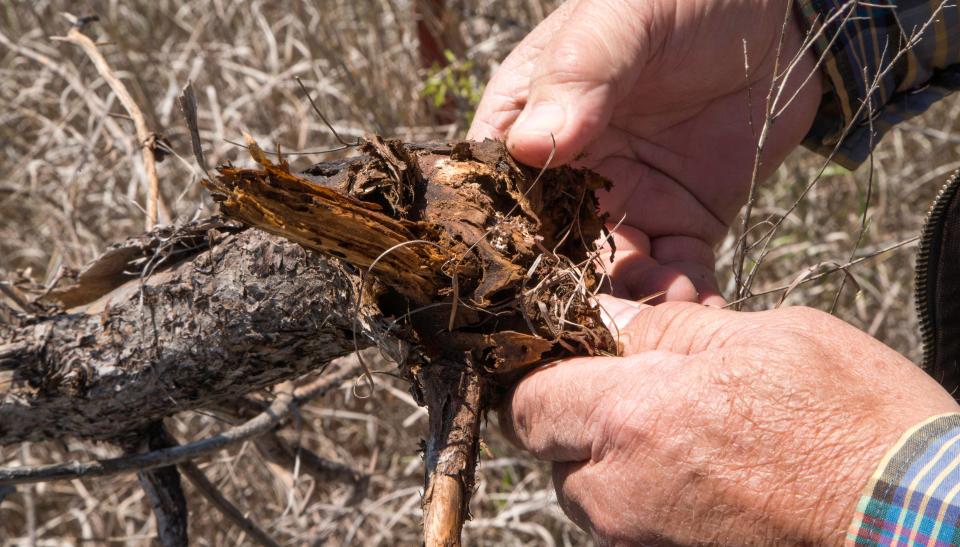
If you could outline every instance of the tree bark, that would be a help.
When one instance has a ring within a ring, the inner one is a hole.
[[[173,413],[209,405],[302,375],[355,350],[353,328],[375,326],[380,320],[374,306],[356,307],[360,278],[351,266],[311,253],[290,241],[215,219],[208,219],[177,230],[161,229],[113,248],[84,271],[72,285],[53,291],[53,296],[72,305],[69,310],[22,317],[15,323],[0,326],[0,444],[70,437],[117,440]],[[362,334],[355,338],[360,349],[370,344]]]
[[[469,513],[469,498],[473,491],[475,475],[475,463],[478,457],[480,423],[482,415],[482,379],[475,367],[473,358],[468,352],[460,360],[434,364],[426,367],[415,367],[414,374],[429,412],[429,433],[424,449],[425,471],[425,488],[423,497],[424,525],[424,542],[426,547],[446,547],[459,546],[461,529]]]

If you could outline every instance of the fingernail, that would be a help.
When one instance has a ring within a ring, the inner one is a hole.
[[[601,308],[601,319],[610,331],[617,332],[625,328],[636,316],[641,311],[641,307],[632,305],[628,305],[626,301],[609,299]]]
[[[527,106],[519,116],[511,132],[518,132],[541,135],[558,135],[566,122],[566,109],[558,103],[545,102]]]
[[[628,310],[625,310],[618,314],[614,318],[614,322],[616,326],[618,331],[625,329],[633,320],[639,313],[641,311],[638,309],[632,309]]]

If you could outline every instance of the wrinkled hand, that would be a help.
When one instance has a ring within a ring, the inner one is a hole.
[[[881,343],[828,314],[800,307],[745,314],[687,303],[666,303],[652,308],[608,297],[603,305],[614,315],[626,353],[623,357],[571,359],[537,370],[519,383],[500,422],[509,436],[540,459],[552,461],[555,486],[563,509],[577,523],[604,543],[840,544],[861,492],[883,455],[907,429],[930,416],[960,410],[949,394],[917,367]]]
[[[695,300],[720,305],[714,273],[714,249],[748,195],[756,145],[788,0],[569,0],[537,27],[508,56],[487,86],[468,137],[476,139],[505,137],[511,153],[523,163],[543,166],[552,149],[550,134],[556,135],[555,166],[585,155],[578,161],[615,181],[614,189],[600,203],[611,215],[612,223],[626,217],[618,235],[619,258],[612,270],[616,295],[638,298],[667,289],[667,300]],[[820,99],[821,85],[818,75],[810,79],[787,110],[772,127],[762,156],[761,179],[771,174],[808,131]],[[787,85],[782,104],[816,66],[811,52],[803,54]],[[792,22],[786,27],[780,70],[798,52],[801,42],[800,30]],[[749,76],[745,73],[743,40],[747,41]]]

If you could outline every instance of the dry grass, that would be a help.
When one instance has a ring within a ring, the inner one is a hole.
[[[833,165],[784,223],[761,267],[753,292],[790,284],[809,271],[821,272],[849,262],[854,248],[857,256],[867,255],[918,235],[927,209],[949,174],[960,167],[960,140],[954,134],[960,112],[960,101],[953,97],[936,106],[931,112],[892,131],[876,149],[872,162],[863,165],[853,173]],[[851,275],[836,305],[835,314],[881,340],[917,363],[922,355],[913,302],[914,256],[917,248],[915,242],[867,260],[848,270]],[[757,221],[781,215],[797,198],[821,167],[821,158],[799,149],[762,188],[754,216]],[[801,285],[789,293],[782,305],[804,305],[831,311],[844,274],[838,271],[817,282]],[[778,305],[782,291],[748,300],[745,309],[764,309]],[[721,247],[719,271],[728,272],[735,239],[731,234]],[[857,248],[863,206],[867,205],[868,226]],[[734,293],[734,280],[728,275],[723,284],[725,295]],[[871,203],[865,204],[868,188],[872,184]]]
[[[224,141],[248,130],[262,143],[280,143],[287,149],[323,149],[337,144],[299,92],[293,76],[303,79],[339,132],[348,139],[370,130],[417,140],[450,138],[465,132],[464,111],[438,126],[436,109],[420,93],[428,72],[419,66],[416,31],[409,0],[326,0],[312,3],[227,0],[88,2],[82,7],[62,1],[5,3],[0,13],[0,277],[21,271],[43,282],[62,269],[80,267],[108,242],[142,231],[145,182],[132,126],[106,85],[77,48],[48,39],[65,33],[68,25],[60,12],[97,13],[103,20],[89,31],[144,109],[150,127],[164,134],[178,153],[189,156],[189,142],[174,100],[183,83],[192,78],[198,94],[201,133],[211,163],[245,160],[243,151]],[[356,507],[343,506],[349,491],[340,484],[316,484],[310,477],[266,464],[250,444],[200,464],[227,496],[284,544],[416,544],[419,540],[421,466],[417,451],[425,420],[400,383],[381,376],[377,397],[359,401],[348,386],[302,410],[296,434],[303,445],[329,457],[375,471],[368,497]],[[0,502],[0,543],[8,545],[103,543],[148,544],[153,536],[153,520],[134,477],[25,486]],[[870,223],[860,246],[863,253],[916,235],[929,202],[950,169],[960,166],[960,140],[952,136],[960,101],[951,99],[923,118],[894,131],[875,152]],[[549,483],[549,470],[504,443],[493,426],[484,434],[491,451],[482,461],[467,537],[470,544],[586,544],[588,539],[562,516]],[[757,278],[756,289],[789,283],[808,268],[821,263],[846,262],[857,238],[871,168],[865,167],[852,174],[832,168],[787,220]],[[859,292],[849,282],[836,313],[916,360],[921,356],[912,303],[913,247],[905,247],[853,268]],[[462,44],[450,44],[459,58],[471,58],[477,79],[484,82],[493,66],[555,2],[534,0],[489,0],[457,3]],[[815,174],[819,159],[799,150],[761,190],[753,218],[781,212]],[[160,164],[161,193],[175,220],[210,211],[191,171],[173,157]],[[97,458],[113,454],[112,447],[73,442],[0,448],[0,465]],[[244,539],[200,498],[191,494],[191,535],[197,545],[244,543]],[[840,275],[796,288],[786,301],[831,309]],[[198,412],[173,417],[169,426],[181,441],[205,436],[223,427],[216,419]],[[734,243],[732,236],[721,249],[721,267],[728,272]],[[777,304],[779,294],[750,300],[751,310]],[[305,156],[302,165],[322,158]]]

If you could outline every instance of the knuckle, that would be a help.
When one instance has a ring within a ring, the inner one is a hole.
[[[591,457],[593,462],[620,460],[629,460],[655,443],[659,427],[658,421],[662,418],[660,410],[667,410],[666,415],[671,413],[653,392],[642,399],[627,395],[613,396],[597,406],[593,422],[596,429]],[[652,407],[659,411],[650,411]]]
[[[701,321],[697,320],[699,314],[703,313],[706,308],[698,304],[689,302],[666,302],[641,311],[625,329],[628,334],[628,340],[632,347],[649,350],[654,349],[662,349],[681,352],[694,345],[694,338],[698,337],[706,329],[696,328]]]
[[[672,325],[676,326],[681,324],[695,312],[699,305],[690,302],[670,301],[646,308],[639,313],[635,317],[628,327],[642,328],[644,330],[650,330],[655,327],[659,327],[659,329],[665,329]]]
[[[598,52],[599,42],[595,36],[582,32],[576,32],[569,35],[549,53],[549,58],[541,67],[541,75],[550,75],[551,79],[570,82],[597,81],[600,77],[599,64]]]
[[[549,53],[537,70],[532,81],[532,88],[535,89],[546,86],[551,87],[570,88],[570,91],[585,92],[592,90],[607,92],[611,90],[617,75],[613,67],[613,61],[605,52],[605,47],[598,38],[581,32],[568,37]]]
[[[531,424],[535,421],[539,406],[538,402],[546,395],[542,379],[538,374],[534,373],[521,381],[516,387],[510,399],[509,408],[509,419],[507,423],[513,434],[521,443],[526,444],[529,440]]]

